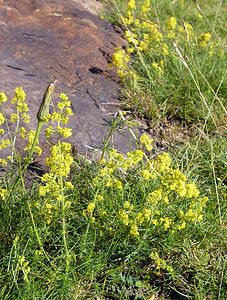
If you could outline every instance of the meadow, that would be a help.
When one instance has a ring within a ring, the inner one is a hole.
[[[25,92],[22,87],[17,87],[13,98],[9,99],[4,91],[0,91],[0,133],[3,137],[0,142],[1,157],[0,200],[0,299],[12,299],[131,299],[151,300],[168,299],[227,299],[226,250],[226,166],[227,162],[226,119],[226,37],[225,16],[227,12],[227,5],[224,1],[144,0],[105,0],[108,10],[102,15],[120,31],[127,42],[126,47],[116,49],[110,67],[116,69],[121,87],[121,110],[109,124],[109,134],[103,138],[103,147],[99,151],[99,158],[95,160],[73,152],[73,147],[66,140],[74,133],[66,125],[72,113],[70,99],[62,92],[58,97],[53,97],[55,82],[47,87],[42,104],[37,114],[37,130],[28,130],[30,117]],[[39,139],[41,132],[45,132],[47,141],[52,135],[58,138],[56,144],[50,146],[50,155],[46,160],[46,172],[30,171],[35,158],[42,155]],[[123,130],[129,131],[136,147],[124,155],[110,146],[112,133]],[[133,129],[135,119],[142,119],[146,124],[146,131],[138,136]],[[15,147],[18,139],[24,140],[26,157],[22,158]],[[13,112],[10,120],[6,118],[5,106],[8,102]],[[53,100],[55,108],[50,114],[49,105]]]

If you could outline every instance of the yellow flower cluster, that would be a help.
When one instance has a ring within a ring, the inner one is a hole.
[[[22,256],[18,256],[18,262],[19,266],[18,268],[23,274],[23,278],[26,283],[29,283],[29,275],[31,271],[31,269],[29,265],[29,263],[25,258],[23,255]]]
[[[8,193],[7,189],[1,188],[0,189],[0,200],[5,200],[7,195],[8,195]]]
[[[159,154],[155,159],[149,159],[142,150],[129,151],[125,156],[117,152],[115,148],[109,151],[108,156],[103,160],[98,173],[93,182],[95,185],[95,190],[103,188],[105,192],[109,193],[109,188],[116,191],[115,183],[119,181],[120,189],[120,194],[124,200],[121,206],[117,211],[117,215],[113,214],[114,218],[118,220],[125,228],[130,236],[140,239],[140,234],[146,227],[156,227],[158,231],[169,232],[173,232],[183,230],[191,222],[196,223],[201,221],[207,198],[199,197],[199,191],[195,184],[188,182],[186,176],[178,169],[171,168],[172,161],[168,153]],[[127,189],[127,182],[126,178],[129,174],[137,179],[137,184],[148,188],[147,192],[143,191],[144,195],[143,201],[135,200],[132,202],[130,198],[124,198],[124,190]],[[98,206],[97,201],[91,201],[87,207],[87,212],[91,214],[96,207],[96,215],[103,216],[102,212],[104,204]],[[141,145],[145,147],[146,151],[152,151],[152,140],[148,135],[144,134],[140,138]],[[180,209],[181,214],[177,213]]]
[[[7,97],[5,93],[4,92],[0,92],[0,105],[1,105],[7,101]]]
[[[160,258],[159,254],[157,253],[159,252],[151,252],[149,256],[154,262],[156,266],[156,269],[159,270],[165,270],[170,273],[174,272],[173,271],[173,268],[169,265],[167,263],[164,259]]]
[[[120,49],[118,48],[113,55],[112,60],[112,65],[117,67],[117,72],[120,78],[123,79],[127,76],[128,72],[129,72],[128,65],[127,65],[130,59],[129,55],[127,53],[124,49]]]
[[[147,151],[151,151],[153,147],[153,139],[148,136],[148,135],[144,133],[144,134],[141,135],[140,140],[141,144],[145,147]]]
[[[65,176],[65,177],[69,175],[70,169],[73,162],[72,152],[72,148],[71,144],[64,142],[59,142],[58,144],[51,147],[51,155],[46,161],[47,166],[48,166],[53,174],[58,175]]]
[[[209,54],[212,55],[217,54],[221,56],[221,51],[217,51],[217,46],[212,42],[212,38],[209,32],[200,34],[196,34],[193,29],[193,27],[188,21],[178,22],[175,16],[171,16],[162,22],[157,23],[150,21],[154,19],[152,12],[155,8],[151,0],[144,0],[137,2],[133,0],[129,0],[126,12],[122,19],[125,27],[125,38],[128,43],[128,47],[126,50],[117,48],[112,58],[112,65],[117,67],[118,71],[118,74],[122,81],[129,80],[138,80],[139,77],[137,68],[133,67],[138,65],[138,61],[145,62],[147,70],[155,79],[157,75],[162,75],[167,71],[168,73],[168,62],[174,58],[176,53],[174,46],[173,40],[185,50],[193,48],[193,51],[199,54],[203,51],[209,50]]]
[[[61,126],[67,124],[69,117],[73,115],[72,109],[71,108],[71,104],[69,98],[63,93],[62,92],[59,96],[61,100],[57,104],[58,111],[54,111],[52,114],[48,114],[46,117],[46,121],[47,123],[51,121],[53,122],[57,122],[57,126],[56,130],[54,129],[52,124],[47,127],[45,131],[46,137],[49,138],[52,134],[56,132],[60,138],[60,136],[61,136],[65,138],[69,138],[72,134],[72,130],[73,129]]]
[[[59,211],[61,205],[65,209],[70,207],[71,203],[68,199],[67,193],[74,188],[73,184],[69,181],[66,181],[66,179],[69,175],[73,161],[72,150],[72,145],[66,142],[61,142],[60,137],[67,138],[72,135],[72,129],[63,126],[68,122],[70,116],[73,115],[70,101],[64,93],[60,93],[60,100],[57,104],[58,111],[54,111],[52,114],[48,114],[45,121],[48,122],[57,123],[56,130],[52,123],[46,128],[45,133],[47,137],[50,137],[53,133],[57,133],[58,137],[58,141],[57,144],[53,145],[50,150],[50,156],[46,160],[46,164],[49,169],[49,173],[44,174],[41,179],[42,184],[39,188],[39,194],[44,200],[44,205],[39,204],[35,205],[39,210],[48,224],[50,224],[55,213]]]
[[[134,150],[127,153],[125,158],[122,154],[118,153],[116,149],[111,149],[108,154],[108,159],[102,161],[104,164],[102,168],[100,169],[99,173],[93,182],[98,185],[109,187],[110,187],[116,190],[121,190],[123,187],[121,180],[119,180],[120,174],[119,176],[117,175],[128,171],[130,168],[135,167],[143,160],[144,152],[141,150]]]
[[[51,151],[51,155],[46,161],[47,166],[50,168],[50,172],[43,175],[41,179],[42,183],[39,188],[39,195],[44,198],[44,205],[42,206],[40,205],[36,206],[42,214],[44,218],[49,225],[55,212],[58,212],[60,207],[60,203],[64,203],[64,209],[70,207],[70,202],[67,200],[66,193],[74,188],[73,184],[69,181],[66,181],[65,178],[69,175],[72,163],[73,163],[73,158],[71,154],[71,145],[68,143],[59,141],[57,145],[52,146]]]
[[[30,122],[30,117],[28,114],[29,108],[26,102],[26,95],[22,87],[17,87],[15,90],[15,94],[11,101],[13,112],[10,117],[11,123],[15,123],[14,129],[11,128],[10,135],[11,139],[1,139],[0,144],[0,150],[10,147],[13,154],[15,153],[15,147],[16,141],[18,134],[23,138],[28,138],[28,143],[25,150],[29,150],[33,142],[34,132],[27,133],[25,128],[22,126],[21,122],[28,123]],[[4,92],[0,92],[0,105],[2,106],[2,110],[4,113],[4,108],[2,104],[7,101],[7,97]],[[5,114],[0,111],[0,125],[5,124]],[[0,163],[5,165],[9,159],[5,159],[1,158]],[[3,135],[6,131],[2,128],[0,128],[0,134]],[[41,149],[37,146],[36,152],[41,154]],[[12,156],[9,160],[13,161],[14,157]],[[7,123],[5,127],[9,128]]]
[[[30,123],[30,117],[27,112],[29,111],[29,109],[27,103],[25,102],[26,98],[26,95],[22,87],[17,87],[15,90],[15,95],[10,103],[15,104],[18,117],[17,118],[14,114],[13,117],[11,119],[12,123],[13,121],[15,122],[20,119],[20,115],[21,116],[24,123]]]
[[[206,47],[211,39],[211,35],[208,31],[207,33],[201,34],[198,40],[199,46],[202,47]]]

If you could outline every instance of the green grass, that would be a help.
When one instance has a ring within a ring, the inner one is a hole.
[[[134,52],[123,72],[133,71],[132,77],[122,78],[122,105],[147,121],[148,129],[154,135],[155,143],[146,136],[141,139],[133,134],[130,125],[130,117],[121,113],[110,123],[110,131],[105,140],[99,161],[91,161],[85,156],[73,156],[69,145],[61,142],[61,136],[70,135],[64,123],[66,116],[70,115],[68,99],[62,93],[56,109],[57,115],[49,115],[46,126],[58,136],[58,141],[47,163],[49,170],[44,176],[29,171],[25,175],[24,164],[14,146],[27,115],[18,109],[25,106],[25,96],[17,91],[14,106],[16,115],[12,121],[17,121],[8,146],[13,155],[4,162],[4,142],[0,144],[2,149],[1,164],[7,163],[7,174],[1,177],[0,202],[0,299],[56,299],[130,299],[199,299],[227,299],[226,248],[226,185],[227,143],[225,134],[225,92],[224,87],[225,72],[223,58],[209,57],[206,52],[199,52],[199,56],[185,46],[183,56],[187,55],[186,68],[178,52],[172,48],[172,54],[165,61],[168,67],[160,78],[149,63],[153,53]],[[201,7],[202,21],[196,17],[198,11],[193,1],[167,1],[152,1],[154,8],[148,16],[163,25],[161,32],[165,32],[164,20],[172,16],[191,23],[198,34],[210,31],[221,48],[225,41],[224,12],[226,8],[225,2],[208,1],[199,3]],[[137,144],[139,152],[131,152],[124,156],[112,150],[109,144],[111,136],[115,130],[121,130],[123,126],[131,133]],[[113,23],[122,25],[122,18],[127,8],[127,1],[116,1],[113,12],[107,16]],[[31,148],[34,135],[28,132],[24,137],[27,144],[27,156],[31,161]],[[0,97],[2,111],[1,126],[7,132],[8,124],[4,117],[4,96],[1,92]],[[161,150],[156,145],[165,145],[172,158],[172,163],[166,154],[157,155]],[[41,151],[37,146],[32,155]],[[154,59],[161,57],[158,51]],[[61,126],[61,130],[57,132],[57,126]]]
[[[196,124],[202,126],[206,121],[209,131],[215,130],[225,124],[226,106],[225,102],[226,96],[226,71],[223,65],[226,58],[225,38],[226,34],[223,14],[227,9],[226,4],[221,1],[208,1],[199,3],[199,10],[193,1],[151,1],[151,8],[145,13],[141,13],[141,8],[144,1],[136,1],[137,9],[128,9],[125,1],[110,1],[115,9],[111,18],[115,17],[114,21],[128,31],[129,48],[134,49],[129,62],[126,67],[124,62],[114,60],[114,64],[123,70],[123,78],[126,88],[122,95],[126,107],[150,120],[159,120],[165,118],[180,119],[189,125]],[[169,37],[170,31],[166,23],[170,17],[174,17],[178,23],[173,31],[176,37]],[[201,40],[201,34],[211,33],[211,38],[204,47],[200,46]],[[161,60],[164,64],[160,71],[154,68],[151,64],[160,64]],[[157,25],[157,29],[148,29],[144,23]],[[168,46],[168,54],[163,54],[162,45]],[[162,39],[158,40],[157,34],[162,34]],[[127,17],[129,12],[132,16],[132,21]],[[145,43],[145,48],[141,50],[141,43]],[[211,47],[217,49],[212,52]],[[116,10],[119,14],[116,19]],[[187,24],[192,27],[187,29]],[[148,36],[147,41],[144,34]]]

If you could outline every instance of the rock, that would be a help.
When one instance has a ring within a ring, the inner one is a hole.
[[[100,147],[108,128],[103,125],[105,118],[109,119],[119,108],[118,98],[119,92],[119,85],[109,73],[109,62],[115,47],[123,45],[124,41],[114,30],[110,24],[100,19],[83,6],[79,4],[80,0],[1,0],[0,12],[0,90],[6,91],[11,98],[15,87],[22,86],[26,92],[32,118],[30,128],[35,129],[37,121],[36,116],[45,89],[49,81],[55,79],[59,80],[58,92],[65,92],[70,98],[74,114],[69,124],[75,134],[69,140],[78,150],[83,152],[87,149]],[[123,152],[129,148],[128,134],[122,135],[116,134],[114,140],[114,145]],[[49,150],[43,135],[39,141],[44,149],[44,158]],[[11,113],[9,107],[7,113],[9,118]],[[22,146],[18,144],[20,151]]]

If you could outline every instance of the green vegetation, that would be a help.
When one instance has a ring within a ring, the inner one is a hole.
[[[168,152],[161,152],[147,133],[137,137],[132,129],[131,116],[122,111],[110,123],[109,134],[104,141],[99,161],[91,161],[86,157],[78,155],[74,157],[71,145],[65,141],[73,133],[66,125],[72,113],[68,97],[61,93],[53,113],[49,113],[48,106],[54,86],[49,84],[37,117],[38,124],[36,132],[26,130],[30,117],[25,93],[22,88],[16,88],[15,95],[11,101],[11,120],[6,119],[5,104],[10,102],[5,93],[0,91],[0,132],[2,136],[0,144],[2,170],[8,171],[0,177],[0,224],[1,228],[0,259],[0,299],[95,299],[99,300],[110,299],[226,299],[227,280],[226,269],[226,141],[224,137],[226,115],[224,82],[225,76],[224,61],[226,57],[223,46],[225,37],[224,20],[225,3],[210,0],[199,4],[183,1],[111,1],[112,13],[106,17],[123,28],[128,44],[127,49],[117,49],[113,57],[113,63],[122,81],[122,95],[123,105],[139,116],[145,118],[152,132],[165,123],[171,130],[163,130],[153,137],[168,146]],[[53,134],[56,138],[56,144],[50,147],[49,156],[46,160],[46,172],[41,174],[39,169],[31,173],[34,157],[43,154],[38,141],[40,132],[45,129],[47,141]],[[109,144],[112,133],[125,127],[130,132],[136,148],[124,155],[111,148]],[[21,157],[15,146],[19,139],[23,140],[25,161]],[[180,144],[178,136],[183,129],[187,131]],[[167,135],[171,131],[171,139]]]

